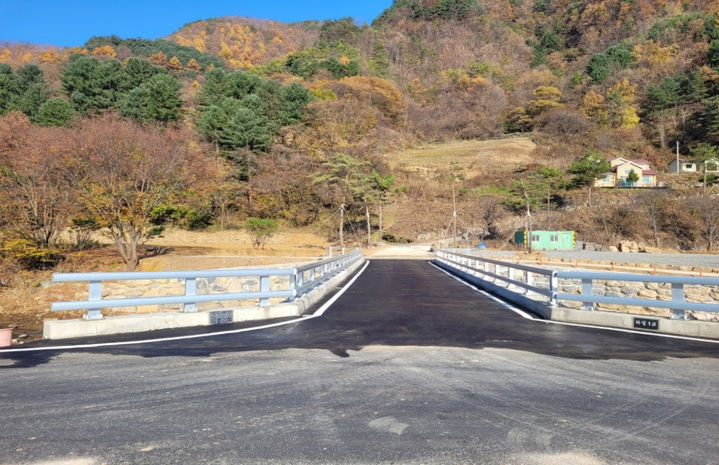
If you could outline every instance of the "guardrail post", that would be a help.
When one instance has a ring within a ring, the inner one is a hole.
[[[88,301],[102,301],[102,281],[91,281],[89,283],[88,296],[89,294]],[[87,320],[95,320],[103,318],[102,310],[97,308],[93,309],[88,309],[88,311],[84,318]]]
[[[185,296],[196,296],[196,278],[185,278]],[[184,303],[183,311],[188,313],[197,311],[197,306],[195,302],[191,303]]]
[[[587,296],[591,297],[593,294],[593,280],[591,279],[584,278],[580,281],[582,281],[581,293],[583,296]],[[594,310],[594,302],[582,301],[582,310]]]
[[[289,278],[289,290],[292,291],[292,296],[287,300],[292,300],[296,298],[297,296],[297,283],[298,273],[296,267],[294,270],[293,268],[293,273]]]
[[[532,273],[528,272],[530,271],[525,271],[525,282],[528,286],[532,286],[533,284],[533,278]],[[525,290],[525,295],[528,295],[531,291],[528,289]],[[551,282],[551,277],[550,280]]]
[[[266,292],[270,291],[270,275],[264,275],[260,277],[260,292]],[[269,298],[260,298],[260,306],[270,306]]]
[[[672,302],[685,302],[684,284],[680,283],[672,283],[671,286],[672,298]],[[671,309],[671,319],[678,319],[682,320],[686,319],[686,313],[684,310],[676,309]]]
[[[549,303],[551,307],[557,307],[557,298],[556,298],[558,291],[558,278],[556,272],[557,271],[553,271],[549,278],[550,299]],[[530,273],[528,271],[527,274],[528,278],[531,282],[531,278],[529,278]]]

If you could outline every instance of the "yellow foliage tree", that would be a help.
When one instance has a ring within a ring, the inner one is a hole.
[[[86,48],[77,46],[69,49],[69,53],[71,54],[86,55],[88,54],[88,50]]]
[[[168,67],[173,70],[178,71],[183,69],[183,66],[180,60],[175,56],[174,56],[169,60],[168,65]]]
[[[678,44],[672,44],[664,47],[652,40],[646,40],[636,44],[633,49],[632,54],[634,58],[638,63],[647,65],[651,67],[672,63],[679,48]]]
[[[57,61],[59,57],[55,50],[56,49],[49,49],[42,53],[41,57],[41,61],[44,62],[53,62]]]
[[[590,89],[583,98],[583,102],[580,108],[587,117],[601,125],[605,125],[608,119],[608,115],[604,96]]]
[[[193,58],[188,61],[188,62],[186,66],[186,69],[191,71],[200,72],[202,71],[202,69],[198,62]]]
[[[628,128],[635,127],[639,122],[639,118],[637,113],[638,109],[634,104],[636,100],[636,86],[629,83],[628,78],[624,78],[618,82],[609,90],[607,96],[609,121],[613,127],[623,127]]]
[[[150,57],[150,61],[157,66],[166,67],[168,66],[168,60],[166,55],[161,51],[154,53]]]
[[[223,59],[226,60],[230,60],[232,57],[232,51],[228,45],[223,41],[222,40],[220,47],[220,51],[218,55]]]
[[[528,103],[526,111],[528,115],[535,117],[548,110],[561,106],[560,100],[562,95],[560,90],[555,87],[549,86],[540,86],[534,89],[533,94],[536,97]]]
[[[97,57],[116,58],[116,51],[112,46],[108,45],[103,45],[92,50],[92,55]]]

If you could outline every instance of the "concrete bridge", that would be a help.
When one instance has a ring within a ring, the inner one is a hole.
[[[159,334],[165,339],[150,343],[94,346],[92,340],[68,342],[82,347],[0,354],[0,400],[3,406],[0,424],[0,464],[39,463],[97,464],[104,463],[274,463],[420,464],[435,463],[532,464],[715,464],[719,455],[719,343],[568,325],[532,319],[445,273],[425,260],[371,259],[367,267],[334,303],[318,302],[319,316],[301,321],[281,322],[257,330],[234,324],[221,334],[184,336],[174,330]]]

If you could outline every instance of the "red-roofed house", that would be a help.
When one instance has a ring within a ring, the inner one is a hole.
[[[656,187],[657,183],[656,177],[657,172],[651,168],[648,161],[641,159],[631,159],[617,158],[610,161],[611,168],[610,172],[605,173],[603,177],[594,182],[596,187],[638,187],[642,188],[651,187]],[[627,180],[631,171],[634,171],[638,177],[638,181],[633,184]]]

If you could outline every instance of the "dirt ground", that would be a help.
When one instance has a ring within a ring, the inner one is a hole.
[[[530,138],[522,137],[481,141],[473,140],[429,145],[399,152],[386,154],[386,158],[392,166],[400,166],[412,172],[428,175],[434,173],[438,169],[452,166],[463,169],[466,176],[474,176],[487,173],[490,169],[494,171],[510,171],[517,166],[529,163],[533,160],[533,154],[537,146]]]

